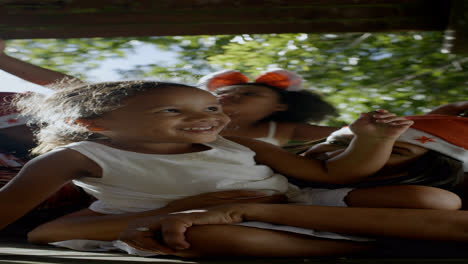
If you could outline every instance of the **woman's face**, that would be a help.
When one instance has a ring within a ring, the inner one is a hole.
[[[234,85],[220,88],[214,91],[223,107],[223,111],[232,119],[232,122],[258,121],[267,117],[277,111],[282,111],[287,110],[287,105],[281,103],[279,94],[267,87],[258,85]]]
[[[349,144],[353,137],[353,135],[341,135],[337,136],[334,136],[327,139],[327,142],[322,143],[314,146],[306,152],[306,156],[322,160],[327,160],[343,152]],[[404,142],[396,142],[393,147],[392,152],[384,168],[388,168],[397,167],[408,163],[420,157],[428,151],[428,149],[408,143]]]

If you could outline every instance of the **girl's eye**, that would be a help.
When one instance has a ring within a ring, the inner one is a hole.
[[[167,113],[177,113],[181,112],[177,109],[165,109],[158,112]]]
[[[219,111],[220,108],[218,107],[212,106],[214,107],[208,107],[207,110],[211,112],[215,112]]]

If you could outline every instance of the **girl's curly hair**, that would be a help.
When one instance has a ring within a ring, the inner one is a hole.
[[[151,89],[177,86],[192,87],[187,85],[176,83],[149,81],[120,81],[118,82],[107,82],[91,84],[81,83],[71,83],[67,86],[60,82],[61,89],[50,95],[31,93],[20,95],[15,98],[14,103],[19,111],[30,119],[29,123],[37,128],[35,134],[38,145],[32,151],[33,154],[42,154],[61,146],[80,141],[102,138],[102,136],[91,132],[82,125],[77,124],[74,120],[83,119],[91,119],[96,118],[107,112],[112,111],[123,106],[123,99]]]

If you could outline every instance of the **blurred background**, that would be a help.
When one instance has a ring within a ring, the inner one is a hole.
[[[37,65],[62,72],[91,82],[139,79],[165,80],[195,84],[201,76],[222,69],[236,69],[254,78],[263,71],[273,68],[283,68],[296,72],[305,79],[304,87],[320,94],[339,109],[340,115],[323,122],[330,125],[343,125],[355,119],[359,113],[378,108],[384,108],[401,115],[422,114],[439,105],[451,102],[468,100],[468,56],[464,54],[452,54],[443,48],[444,33],[440,31],[410,31],[391,33],[281,34],[206,35],[196,36],[54,39],[14,40],[6,41],[6,53],[10,55]],[[17,91],[32,90],[48,92],[40,87],[20,80],[0,71],[3,91]]]

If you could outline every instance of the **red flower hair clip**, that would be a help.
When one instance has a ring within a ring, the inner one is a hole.
[[[269,71],[265,72],[258,76],[253,83],[259,84],[263,84],[281,89],[288,91],[298,91],[302,89],[301,85],[303,80],[300,76],[292,72],[282,69],[276,69]],[[204,87],[209,91],[213,91],[221,87],[235,85],[250,83],[249,78],[238,71],[232,70],[223,70],[204,76],[199,80],[198,85]]]

